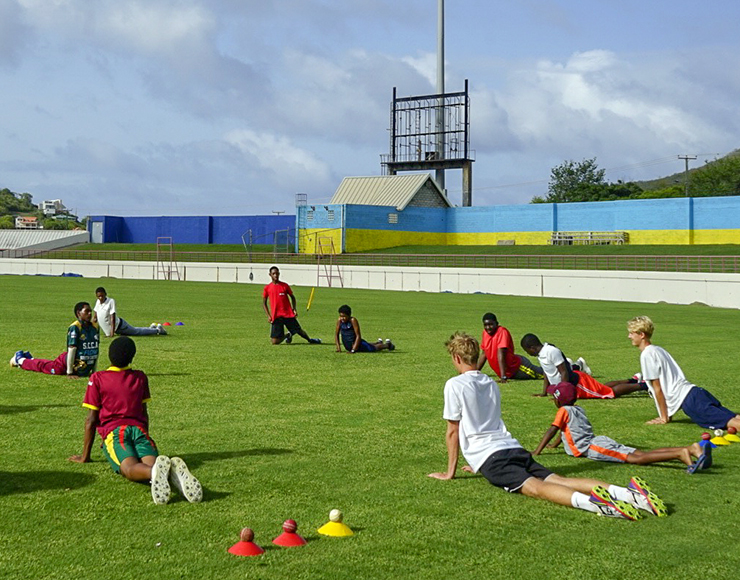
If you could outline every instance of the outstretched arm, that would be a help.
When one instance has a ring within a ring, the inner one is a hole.
[[[448,425],[446,435],[446,445],[448,453],[448,467],[446,473],[431,473],[428,477],[444,480],[453,479],[456,472],[459,454],[459,421],[454,421],[448,420]]]
[[[535,456],[540,454],[545,447],[550,441],[558,432],[559,428],[552,424],[545,433],[536,449],[531,454]]]
[[[340,352],[342,351],[341,347],[340,336],[340,328],[341,322],[338,318],[336,325],[335,332],[335,338],[336,352]]]
[[[497,356],[499,367],[501,373],[500,378],[502,382],[507,381],[506,372],[505,357],[507,349],[505,348],[499,348],[497,351]]]
[[[263,300],[263,308],[268,318],[269,322],[273,322],[272,316],[269,309],[268,304],[268,297],[264,297]]]
[[[361,337],[361,333],[359,323],[356,318],[352,317],[351,322],[353,329],[355,333],[355,340],[352,347],[352,352],[358,352],[359,350],[362,338]]]
[[[477,366],[477,370],[482,370],[487,360],[485,353],[481,351],[478,361]]]
[[[645,423],[648,424],[666,424],[670,422],[671,418],[668,414],[667,404],[666,402],[665,395],[662,390],[660,379],[655,379],[650,381],[653,388],[655,402],[660,416]]]
[[[80,455],[74,455],[68,458],[71,462],[83,463],[90,462],[91,458],[91,451],[95,435],[95,430],[99,423],[99,412],[91,408],[85,422],[83,444],[83,453]]]

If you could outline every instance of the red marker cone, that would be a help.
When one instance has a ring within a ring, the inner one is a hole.
[[[240,541],[235,544],[230,548],[228,550],[229,553],[239,556],[254,556],[264,554],[264,549],[253,542],[254,534],[250,528],[243,528],[240,534]]]
[[[170,322],[167,322],[163,323],[163,326],[171,326],[171,323]]]
[[[293,547],[305,545],[307,543],[305,539],[296,533],[297,527],[295,520],[289,519],[284,522],[282,528],[285,531],[273,540],[274,544],[284,547]]]

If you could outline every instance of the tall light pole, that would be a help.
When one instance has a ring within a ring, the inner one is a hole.
[[[445,91],[444,50],[444,0],[438,0],[438,20],[437,49],[437,93],[442,95]],[[440,161],[445,158],[445,138],[444,99],[440,98],[438,105],[436,119],[436,129],[437,133],[436,148],[437,160]],[[436,181],[442,191],[445,192],[445,169],[437,169],[435,172]]]
[[[678,159],[683,159],[685,162],[685,196],[688,197],[689,181],[689,160],[696,160],[698,156],[694,155],[678,155]]]

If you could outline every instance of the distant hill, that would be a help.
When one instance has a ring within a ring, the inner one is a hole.
[[[708,161],[701,165],[689,169],[689,195],[698,197],[707,196],[740,195],[740,148],[723,157]],[[647,193],[644,197],[651,197],[650,192],[668,191],[680,188],[680,195],[684,195],[685,179],[685,172],[681,171],[670,175],[652,180],[634,182]]]

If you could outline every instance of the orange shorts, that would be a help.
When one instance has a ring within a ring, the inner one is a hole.
[[[597,381],[587,374],[580,371],[573,371],[579,376],[579,381],[577,385],[577,397],[580,399],[610,399],[614,398],[614,394],[613,389]]]

